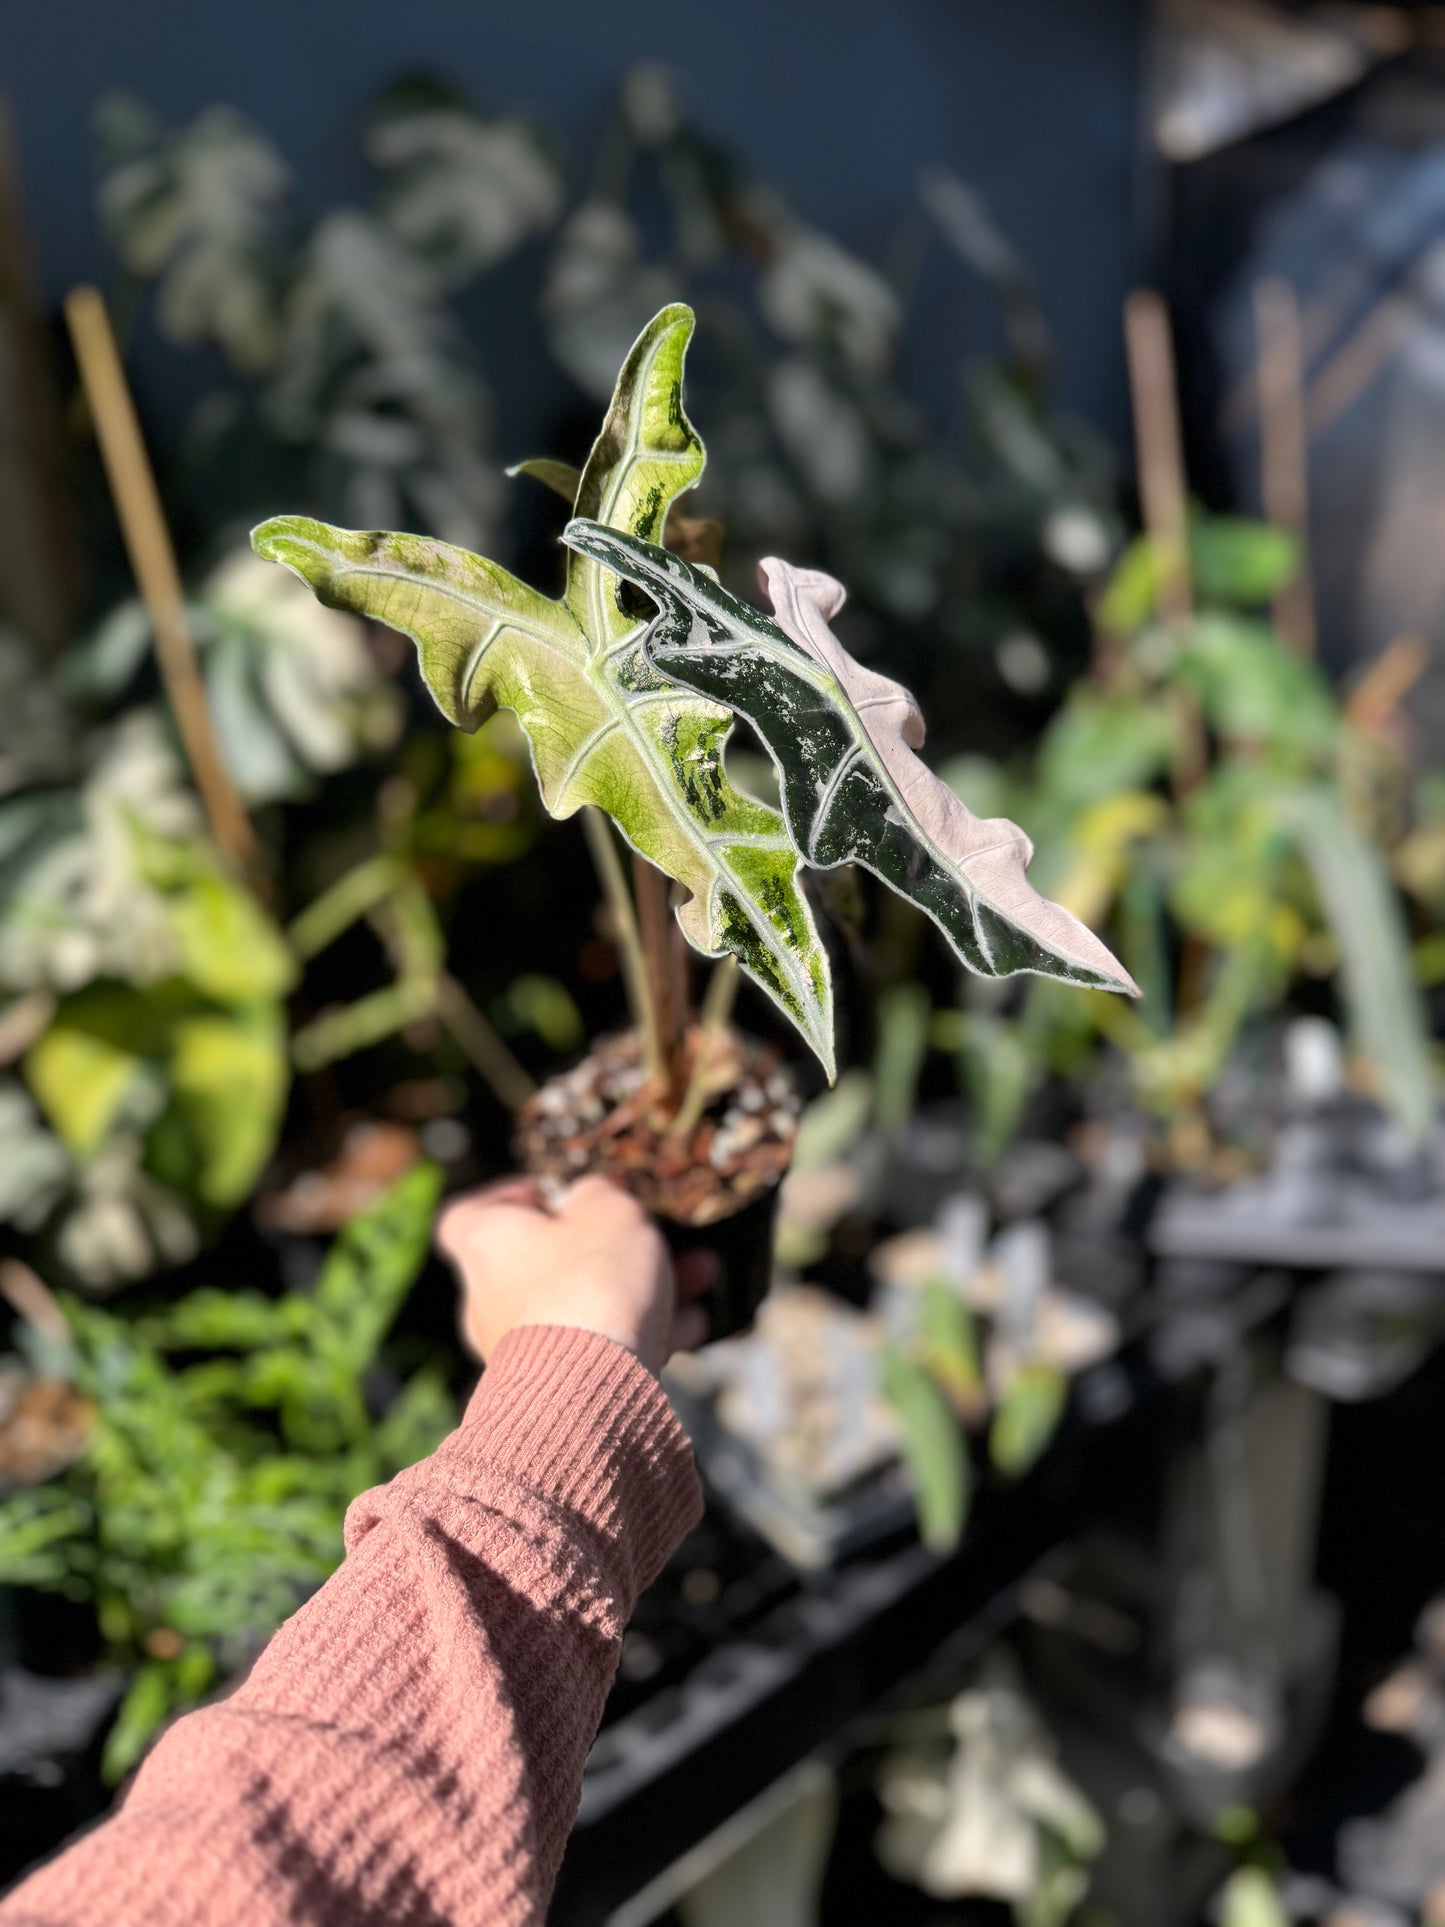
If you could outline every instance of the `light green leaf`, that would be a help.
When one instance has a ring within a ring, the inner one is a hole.
[[[1338,708],[1320,672],[1282,649],[1268,629],[1237,617],[1205,615],[1193,624],[1174,666],[1178,680],[1198,690],[1210,726],[1227,741],[1265,744],[1303,756],[1326,757],[1336,750],[1340,732]]]
[[[920,1533],[925,1543],[935,1551],[949,1551],[958,1543],[967,1519],[971,1485],[971,1468],[966,1439],[940,1387],[928,1373],[890,1345],[881,1355],[882,1390],[898,1422],[901,1452],[914,1481]]]
[[[457,726],[473,731],[499,706],[515,710],[528,736],[544,804],[561,819],[589,802],[609,811],[634,847],[688,891],[677,917],[690,943],[706,955],[736,954],[752,978],[796,1024],[832,1075],[832,989],[827,959],[797,879],[798,862],[780,815],[734,790],[722,762],[731,714],[661,674],[646,658],[643,627],[621,607],[621,588],[605,567],[579,555],[570,563],[565,598],[553,602],[485,559],[418,536],[343,531],[296,516],[266,522],[252,537],[258,553],[294,569],[325,603],[389,623],[417,641],[425,680],[442,709]],[[578,503],[644,537],[660,536],[668,505],[702,471],[703,451],[680,406],[681,365],[694,320],[689,309],[671,306],[653,319],[627,360],[608,417],[583,473]]]
[[[315,1301],[330,1342],[317,1348],[357,1376],[367,1369],[426,1257],[443,1177],[437,1165],[420,1164],[393,1184],[369,1209],[346,1225],[331,1246],[316,1287]]]
[[[123,1700],[115,1722],[108,1734],[102,1756],[101,1775],[107,1785],[116,1785],[140,1758],[153,1737],[172,1710],[170,1670],[163,1662],[150,1661],[139,1667]]]
[[[914,981],[888,986],[879,997],[877,1009],[877,1041],[873,1059],[874,1119],[881,1136],[888,1142],[896,1140],[916,1107],[919,1077],[928,1052],[932,1005],[926,987]]]
[[[1033,848],[1021,830],[1006,819],[977,819],[915,753],[923,738],[922,718],[906,689],[853,661],[825,624],[844,596],[832,578],[769,559],[760,566],[779,616],[773,621],[728,594],[714,579],[647,541],[575,519],[562,539],[637,585],[660,609],[638,647],[657,670],[731,706],[753,726],[779,769],[787,827],[802,860],[822,869],[860,862],[934,919],[966,966],[987,977],[1034,972],[1101,989],[1134,992],[1133,982],[1092,931],[1032,889],[1024,873]]]
[[[88,1158],[97,1150],[121,1115],[136,1101],[149,1096],[145,1062],[159,1042],[157,1013],[139,993],[122,986],[95,985],[62,1003],[53,1022],[26,1054],[24,1068],[28,1083],[43,1112],[69,1150],[78,1158]]]
[[[525,475],[535,479],[564,499],[570,507],[575,504],[582,480],[582,471],[571,464],[547,457],[535,457],[509,466],[504,472],[510,479]]]
[[[277,1012],[261,1005],[250,1013],[195,1015],[175,1026],[170,1067],[171,1082],[182,1118],[199,1153],[197,1189],[203,1201],[219,1207],[235,1206],[247,1196],[272,1153],[283,1115],[289,1080],[284,1028]]]
[[[949,1285],[938,1279],[929,1279],[922,1288],[918,1335],[920,1360],[953,1403],[956,1410],[969,1408],[986,1397],[974,1320],[968,1307]]]
[[[203,994],[225,1003],[282,997],[293,986],[297,967],[274,923],[248,890],[219,874],[200,876],[171,898],[172,923],[177,941],[181,973]]]
[[[854,1149],[868,1127],[873,1107],[873,1082],[868,1072],[856,1067],[844,1071],[834,1086],[812,1101],[802,1115],[792,1157],[793,1170],[814,1170],[847,1157]]]
[[[1196,591],[1202,601],[1246,606],[1263,604],[1287,585],[1300,567],[1299,545],[1293,536],[1279,528],[1241,518],[1212,516],[1196,518],[1189,531],[1190,565]]]
[[[1430,1033],[1412,970],[1408,936],[1397,897],[1377,852],[1350,819],[1333,790],[1301,787],[1279,797],[1279,815],[1298,841],[1338,948],[1355,1043],[1380,1077],[1380,1097],[1406,1131],[1419,1140],[1429,1134],[1436,1113]]]
[[[1145,791],[1168,770],[1177,745],[1178,723],[1164,706],[1117,699],[1084,684],[1077,687],[1049,726],[1041,743],[1038,761],[1038,786],[1049,804],[1066,823],[1085,807],[1125,791]]]
[[[1280,1899],[1274,1882],[1262,1868],[1245,1866],[1234,1871],[1225,1887],[1220,1915],[1220,1927],[1290,1927],[1290,1917]]]
[[[989,1445],[991,1461],[1001,1472],[1019,1477],[1037,1462],[1055,1432],[1067,1400],[1067,1380],[1059,1371],[1045,1365],[1025,1364],[1014,1373],[1000,1399],[990,1430]]]

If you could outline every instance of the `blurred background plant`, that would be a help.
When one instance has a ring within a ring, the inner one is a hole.
[[[196,1290],[162,1308],[127,1317],[69,1300],[21,1326],[20,1336],[38,1380],[75,1389],[90,1416],[59,1475],[0,1496],[0,1573],[6,1581],[93,1605],[107,1661],[126,1669],[128,1688],[106,1742],[103,1770],[112,1784],[128,1771],[165,1719],[194,1705],[219,1678],[250,1662],[266,1639],[341,1560],[341,1517],[355,1495],[430,1452],[456,1421],[445,1377],[435,1364],[422,1364],[403,1380],[380,1362],[390,1328],[427,1254],[441,1172],[421,1164],[340,1233],[307,1292]]]
[[[140,103],[112,100],[99,115],[100,211],[118,263],[109,302],[124,344],[194,405],[163,483],[207,705],[260,854],[248,885],[218,847],[160,687],[148,615],[130,596],[88,461],[86,406],[56,409],[71,551],[92,560],[90,592],[34,542],[7,547],[0,655],[0,1238],[64,1300],[63,1325],[25,1293],[0,1343],[0,1588],[41,1589],[89,1615],[127,1690],[106,1766],[123,1773],[159,1722],[220,1682],[335,1563],[346,1499],[431,1447],[461,1368],[431,1306],[407,1299],[439,1181],[488,1174],[507,1159],[511,1112],[536,1078],[621,1017],[617,948],[579,836],[540,817],[525,743],[508,715],[470,736],[440,726],[397,638],[345,618],[245,550],[246,527],[283,504],[356,526],[411,527],[499,555],[550,587],[565,496],[625,347],[665,300],[697,308],[688,397],[710,457],[682,537],[746,597],[762,551],[830,569],[851,592],[838,626],[850,648],[916,688],[933,730],[927,753],[973,810],[1016,818],[1037,844],[1033,880],[1106,936],[1145,991],[1135,1007],[1046,983],[956,983],[913,912],[850,871],[820,879],[844,1010],[840,1083],[811,1104],[783,1199],[769,1363],[737,1370],[789,1468],[838,1470],[804,1564],[833,1556],[857,1493],[878,1474],[885,1535],[911,1515],[941,1558],[1006,1487],[1040,1469],[1080,1376],[1122,1342],[1132,1271],[1053,1269],[1047,1218],[1062,1190],[1098,1179],[1116,1223],[1148,1183],[1182,1174],[1226,1186],[1267,1164],[1283,1111],[1274,1070],[1291,1016],[1332,1017],[1349,1035],[1348,1085],[1417,1147],[1436,1114],[1429,998],[1445,980],[1445,784],[1419,771],[1402,705],[1422,658],[1406,636],[1342,691],[1314,663],[1298,597],[1310,574],[1299,530],[1185,508],[1163,521],[1145,434],[1139,538],[1112,452],[1055,406],[1050,335],[1031,275],[970,185],[933,168],[868,258],[845,247],[694,121],[679,86],[652,64],[628,74],[579,173],[539,125],[419,80],[388,92],[365,118],[354,190],[317,211],[266,131],[225,107],[170,129]],[[1067,1919],[1096,1856],[1097,1820],[1052,1762],[1015,1683],[985,1681],[895,1762],[897,1865],[959,1864],[1029,1921]],[[557,377],[529,444],[553,451],[510,490],[494,425],[514,369],[479,354],[492,309],[536,325]],[[969,1859],[983,1761],[1012,1870]],[[1278,1918],[1269,1872],[1245,1867],[1227,1897],[1230,1922]],[[920,366],[918,313],[943,295],[954,340],[948,358]],[[770,766],[743,742],[729,758],[740,785],[767,795]],[[316,1279],[307,1241],[352,1220]],[[676,1607],[679,1626],[715,1610],[702,1590]]]

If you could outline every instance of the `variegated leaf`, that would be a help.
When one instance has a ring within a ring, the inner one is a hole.
[[[798,882],[799,863],[780,814],[733,789],[722,761],[732,713],[659,672],[645,657],[645,627],[620,607],[618,581],[591,558],[571,555],[564,599],[552,601],[488,560],[421,536],[345,531],[300,517],[281,517],[254,531],[257,553],[294,569],[325,603],[388,623],[416,641],[425,678],[442,711],[460,727],[473,731],[499,706],[515,710],[528,734],[544,804],[561,818],[590,803],[609,811],[632,846],[690,893],[677,915],[688,941],[709,956],[731,953],[795,1023],[832,1076],[832,998],[827,958]],[[679,400],[683,359],[694,321],[690,309],[674,305],[651,322],[627,359],[611,408],[580,481],[578,505],[642,538],[660,536],[670,502],[698,476],[705,456]]]
[[[855,662],[826,625],[843,601],[843,587],[826,575],[766,559],[759,570],[777,613],[772,620],[728,594],[711,576],[637,537],[578,518],[568,525],[563,541],[639,587],[661,611],[646,633],[645,654],[656,669],[745,716],[763,741],[779,771],[784,811],[796,849],[806,863],[822,868],[860,862],[931,915],[967,966],[983,975],[1002,976],[1024,971],[1056,976],[1081,985],[1138,994],[1132,979],[1091,931],[1033,889],[1024,872],[1034,852],[1024,832],[1005,818],[976,818],[915,753],[923,740],[923,719],[909,691]]]

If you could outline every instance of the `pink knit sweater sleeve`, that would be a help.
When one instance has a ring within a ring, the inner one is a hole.
[[[690,1447],[658,1382],[625,1350],[594,1333],[540,1326],[515,1329],[499,1344],[461,1425],[432,1457],[356,1500],[346,1516],[346,1560],[329,1582],[281,1628],[235,1694],[178,1722],[147,1758],[117,1814],[24,1882],[0,1908],[0,1927],[253,1927],[300,1921],[320,1927],[501,1927],[543,1921],[627,1619],[638,1597],[701,1511]]]

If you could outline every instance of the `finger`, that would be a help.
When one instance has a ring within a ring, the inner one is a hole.
[[[542,1208],[536,1185],[531,1179],[516,1175],[454,1198],[444,1208],[436,1225],[435,1240],[439,1249],[448,1256],[455,1258],[475,1233],[479,1223],[492,1211],[504,1208],[540,1212]]]
[[[631,1214],[644,1215],[641,1205],[615,1180],[599,1173],[590,1173],[569,1184],[558,1201],[557,1208],[559,1214],[594,1211],[611,1207],[624,1206]]]
[[[668,1353],[695,1350],[707,1340],[709,1333],[709,1321],[706,1311],[699,1305],[684,1305],[674,1316],[669,1336]]]
[[[684,1302],[696,1300],[704,1296],[716,1286],[721,1274],[721,1261],[716,1251],[707,1247],[694,1247],[677,1254],[674,1266],[678,1299]]]

